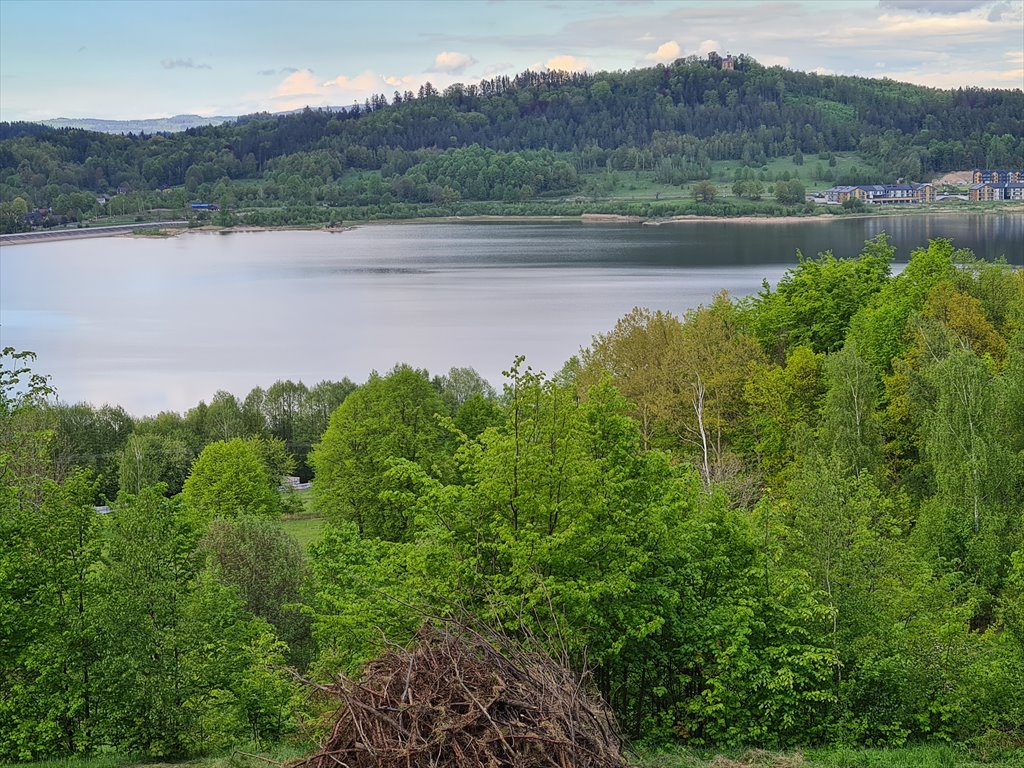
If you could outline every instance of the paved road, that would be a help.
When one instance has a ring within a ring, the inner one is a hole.
[[[73,239],[88,237],[97,237],[130,233],[136,230],[157,228],[186,227],[188,223],[179,221],[163,221],[111,226],[81,228],[41,230],[30,232],[0,235],[0,244],[12,244],[36,242],[48,240]]]

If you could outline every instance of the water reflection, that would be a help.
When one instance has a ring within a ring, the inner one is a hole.
[[[187,408],[221,388],[240,394],[280,379],[364,378],[371,369],[385,370],[401,360],[439,373],[454,365],[473,366],[496,384],[516,354],[526,354],[535,369],[557,371],[566,359],[637,304],[682,313],[725,289],[737,297],[758,291],[763,280],[776,281],[801,251],[808,256],[830,248],[836,256],[855,256],[866,239],[886,229],[902,258],[932,237],[949,237],[989,259],[1005,254],[1015,265],[1024,263],[1024,215],[878,218],[790,224],[742,225],[718,222],[694,222],[665,226],[556,224],[371,225],[340,234],[301,232],[218,235],[189,234],[171,240],[99,239],[4,247],[0,259],[0,343],[39,352],[38,369],[51,374],[63,399],[120,403],[136,414]]]

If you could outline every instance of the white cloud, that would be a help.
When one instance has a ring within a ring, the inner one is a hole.
[[[493,77],[493,76],[511,71],[516,66],[510,62],[501,62],[490,66],[482,75],[484,79]]]
[[[322,87],[329,90],[334,89],[344,92],[353,92],[366,93],[377,92],[402,84],[402,78],[380,75],[368,69],[355,76],[339,75],[334,78],[323,83]]]
[[[567,71],[571,72],[576,71],[586,71],[590,66],[590,61],[586,59],[567,54],[563,54],[551,58],[546,64],[547,70]]]
[[[972,10],[986,4],[989,0],[880,0],[879,7],[883,9],[889,8],[898,10],[920,12],[932,14],[957,14]]]
[[[974,69],[962,68],[952,72],[934,72],[921,69],[912,69],[897,71],[889,71],[879,74],[896,80],[944,89],[960,87],[972,87],[982,83],[989,88],[1020,88],[1024,80],[1024,68],[1018,67],[1007,69]]]
[[[699,55],[706,55],[711,52],[716,52],[722,47],[718,41],[711,39],[705,39],[697,46],[696,53]]]
[[[822,66],[818,66],[810,71],[820,76],[828,75],[832,75],[836,73],[832,70]]]
[[[301,69],[287,76],[275,89],[269,99],[273,111],[291,110],[307,106],[345,105],[360,102],[374,94],[390,95],[394,91],[418,91],[419,87],[428,82],[440,91],[457,81],[450,73],[432,72],[402,75],[384,75],[369,69],[352,76],[342,74],[325,81],[320,79],[310,69]]]
[[[435,58],[433,69],[437,72],[445,72],[454,74],[458,74],[477,62],[473,57],[463,53],[451,51],[445,51],[438,54]]]
[[[678,43],[674,40],[670,40],[660,45],[653,53],[649,53],[644,56],[645,60],[658,63],[668,63],[680,57],[682,50]]]
[[[945,87],[956,87],[962,76],[956,72],[967,62],[981,62],[1001,79],[979,81],[974,85],[986,87],[1014,87],[1001,69],[1007,51],[1021,51],[1021,30],[1024,25],[1024,2],[1020,0],[915,0],[911,2],[785,2],[777,0],[744,3],[723,0],[712,3],[654,3],[654,13],[607,12],[569,24],[543,38],[549,49],[591,51],[628,47],[638,65],[650,65],[655,47],[673,37],[685,52],[705,56],[713,49],[721,55],[747,53],[763,63],[808,71],[819,65],[836,72],[878,77],[885,69],[902,72],[921,71],[931,84],[941,85],[945,73]],[[594,70],[609,66],[594,53]],[[522,39],[521,46],[538,43],[535,36]],[[943,62],[936,53],[948,52],[952,59]]]
[[[274,98],[292,97],[302,95],[316,95],[321,87],[319,82],[310,69],[302,69],[287,76],[277,87],[274,94]]]

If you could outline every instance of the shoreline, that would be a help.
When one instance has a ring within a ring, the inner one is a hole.
[[[810,223],[856,219],[881,219],[911,216],[948,215],[994,216],[1024,213],[1024,206],[1011,203],[1003,210],[966,210],[959,208],[947,210],[906,210],[836,215],[824,213],[776,217],[752,215],[734,216],[713,216],[686,214],[662,218],[645,218],[640,216],[619,214],[539,215],[520,216],[512,215],[494,215],[423,217],[403,219],[356,221],[333,227],[325,225],[248,226],[218,227],[211,225],[189,228],[186,223],[164,223],[160,228],[142,223],[135,225],[115,225],[119,231],[103,227],[44,231],[0,236],[2,246],[105,237],[123,237],[164,239],[190,233],[242,234],[301,231],[340,234],[360,228],[388,225],[439,224],[485,224],[489,223],[542,224],[578,223],[586,225],[619,225],[626,224],[652,227],[693,223],[717,223],[743,225]],[[152,234],[141,234],[140,229],[152,230]]]

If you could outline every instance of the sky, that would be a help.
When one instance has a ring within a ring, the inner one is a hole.
[[[283,111],[307,106],[346,105],[375,93],[416,90],[427,80],[438,88],[531,69],[625,70],[710,52],[751,55],[764,65],[819,72],[889,78],[935,87],[1024,88],[1024,0],[388,0],[335,2],[331,0],[0,0],[0,121],[66,118],[144,119],[189,114],[232,116],[260,111]]]

